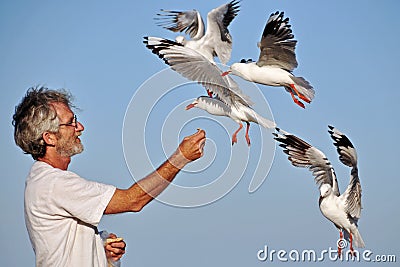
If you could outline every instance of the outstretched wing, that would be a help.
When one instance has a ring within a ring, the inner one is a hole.
[[[214,42],[214,49],[216,54],[223,64],[226,64],[229,60],[231,55],[232,47],[232,38],[229,32],[228,27],[232,21],[237,15],[239,11],[239,1],[234,0],[226,4],[220,6],[210,11],[207,16],[207,29],[205,34],[206,42]]]
[[[357,154],[355,149],[353,145],[349,139],[342,133],[338,130],[332,126],[328,126],[330,130],[328,131],[334,141],[334,145],[336,146],[340,161],[347,166],[352,167],[351,171],[350,180],[349,184],[345,192],[343,193],[342,198],[345,199],[346,212],[356,219],[360,218],[362,206],[361,203],[361,193],[362,191],[360,181],[358,174],[357,161]]]
[[[212,92],[227,105],[236,105],[237,101],[239,101],[243,104],[248,105],[252,103],[249,96],[245,95],[240,89],[238,85],[229,77],[225,77],[221,76],[222,72],[215,64],[211,62],[202,55],[194,50],[176,42],[158,37],[145,37],[144,43],[153,53],[157,55],[174,70],[190,80],[198,82],[208,90]]]
[[[309,168],[315,178],[315,182],[320,186],[323,184],[328,184],[332,187],[334,195],[339,196],[340,194],[336,177],[334,170],[330,162],[322,152],[308,143],[296,136],[277,128],[278,133],[273,133],[276,141],[280,142],[279,146],[283,147],[286,154],[289,155],[288,159],[294,166],[299,167]]]
[[[158,20],[157,25],[174,32],[184,32],[187,34],[189,34],[192,39],[199,39],[204,36],[205,30],[204,23],[199,12],[197,10],[181,11],[162,10],[163,13],[159,13],[157,18],[154,19]]]
[[[295,49],[297,41],[293,39],[294,37],[292,33],[291,26],[289,23],[289,18],[284,18],[284,12],[278,12],[278,11],[270,15],[263,32],[261,40],[258,45],[260,49],[260,55],[257,64],[259,66],[272,65],[277,66],[286,70],[291,71],[298,66],[295,53]]]

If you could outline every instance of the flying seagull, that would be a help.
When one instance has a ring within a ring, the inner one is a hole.
[[[214,57],[216,56],[220,59],[221,63],[226,64],[230,59],[232,47],[232,38],[229,32],[228,27],[232,21],[237,15],[239,11],[239,1],[235,0],[220,6],[210,11],[207,16],[207,29],[206,29],[202,18],[199,12],[195,10],[185,11],[176,11],[162,10],[163,14],[158,14],[158,25],[174,32],[184,32],[190,35],[191,39],[187,41],[184,36],[180,36],[176,37],[176,41],[181,44],[196,51],[206,57],[209,61],[214,62]]]
[[[264,118],[257,114],[251,107],[253,103],[249,96],[245,95],[241,90],[236,82],[230,76],[222,77],[222,70],[215,64],[196,51],[181,44],[174,41],[156,37],[145,37],[145,44],[151,51],[159,56],[166,64],[170,65],[172,69],[189,79],[197,82],[206,88],[207,92],[211,92],[212,97],[198,97],[192,104],[188,105],[186,109],[197,107],[205,110],[211,114],[229,117],[239,124],[239,129],[232,135],[232,144],[237,142],[237,134],[243,127],[241,122],[243,121],[247,123],[246,134],[246,141],[250,146],[250,139],[248,133],[251,122],[255,122],[267,128],[271,128],[275,127],[275,123]]]
[[[306,167],[311,171],[320,190],[319,207],[322,214],[336,226],[340,233],[340,240],[344,238],[350,242],[350,252],[354,254],[353,241],[356,246],[362,248],[366,246],[358,230],[358,223],[361,213],[361,186],[358,174],[356,150],[348,138],[336,128],[329,126],[329,132],[339,155],[339,158],[342,163],[351,168],[350,182],[345,192],[341,196],[340,194],[336,177],[335,172],[330,162],[322,152],[298,137],[277,128],[278,133],[274,133],[275,140],[281,143],[279,146],[283,147],[285,153],[289,155],[288,159],[295,167]],[[341,255],[341,248],[338,241],[338,254]]]
[[[147,48],[149,49],[160,58],[175,71],[191,81],[195,81],[202,85],[206,89],[209,96],[211,97],[214,95],[226,104],[231,105],[235,105],[239,99],[248,105],[252,105],[253,103],[249,96],[245,95],[231,77],[221,77],[222,71],[215,63],[210,61],[199,52],[174,41],[157,37],[144,37],[144,42]]]
[[[298,65],[295,53],[295,49],[297,41],[293,39],[294,37],[289,22],[289,18],[284,18],[284,12],[277,12],[270,15],[263,32],[261,40],[258,44],[260,51],[259,59],[256,63],[250,59],[246,60],[242,59],[240,62],[232,64],[228,70],[221,75],[233,74],[239,76],[244,79],[253,82],[270,86],[283,86],[291,95],[294,102],[301,107],[306,108],[302,100],[307,103],[311,103],[315,93],[313,88],[307,80],[302,77],[293,76],[292,72]]]
[[[258,114],[248,105],[239,99],[239,101],[234,105],[228,105],[222,101],[217,97],[213,98],[206,96],[199,97],[186,107],[187,110],[196,107],[204,110],[213,115],[220,116],[226,116],[230,118],[239,124],[239,128],[236,130],[232,136],[232,145],[237,142],[237,134],[243,128],[242,122],[246,122],[246,131],[245,136],[248,146],[250,146],[250,142],[249,133],[250,122],[254,122],[259,124],[265,128],[272,128],[277,127],[275,123],[265,118]]]

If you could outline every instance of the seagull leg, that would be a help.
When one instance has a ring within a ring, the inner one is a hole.
[[[349,233],[350,248],[351,255],[354,256],[354,249],[352,244],[353,238],[351,233]]]
[[[248,132],[249,132],[250,123],[248,122],[246,122],[247,126],[246,127],[246,132],[245,136],[248,146],[250,146],[250,140]]]
[[[290,86],[299,97],[299,98],[308,103],[311,103],[311,100],[310,100],[302,94],[299,92],[298,91],[295,86],[294,84],[290,84]]]
[[[305,105],[297,99],[296,98],[293,92],[291,90],[290,93],[294,102],[298,105],[303,108],[305,108]]]
[[[338,230],[340,231],[340,237],[338,242],[338,257],[341,258],[342,250],[342,248],[339,244],[341,244],[341,242],[339,241],[343,240],[343,234],[342,230]]]
[[[233,146],[236,142],[237,144],[237,134],[243,127],[243,126],[240,122],[239,126],[240,125],[238,129],[236,130],[232,136],[232,144]]]

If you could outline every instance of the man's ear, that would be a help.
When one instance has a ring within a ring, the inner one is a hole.
[[[46,144],[46,145],[51,146],[55,146],[57,139],[55,134],[53,133],[48,132],[44,132],[42,135],[43,139]]]

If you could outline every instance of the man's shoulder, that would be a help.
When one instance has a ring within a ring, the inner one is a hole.
[[[32,166],[27,177],[26,181],[27,185],[30,183],[44,183],[49,182],[49,179],[53,180],[56,178],[61,178],[76,177],[80,177],[74,173],[69,171],[65,171],[57,168],[55,168],[48,164],[44,162],[40,161],[35,161]]]

